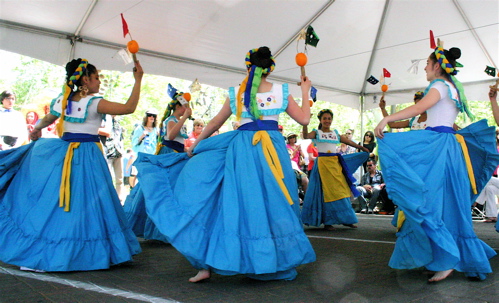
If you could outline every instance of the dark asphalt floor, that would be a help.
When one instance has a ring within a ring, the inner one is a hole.
[[[446,280],[436,283],[426,283],[428,276],[421,270],[394,270],[387,266],[395,241],[395,230],[390,224],[391,216],[359,214],[359,229],[338,226],[333,232],[317,228],[305,228],[317,255],[317,262],[298,267],[298,278],[293,281],[256,281],[241,275],[231,276],[212,275],[209,280],[199,283],[190,283],[186,280],[197,272],[172,246],[156,241],[141,241],[143,252],[135,257],[134,262],[112,267],[108,270],[84,272],[50,273],[33,273],[20,271],[18,267],[0,262],[0,302],[200,302],[461,302],[499,302],[499,256],[490,260],[494,271],[485,281],[477,282],[470,281],[461,273],[455,272]],[[492,224],[474,221],[475,231],[480,238],[499,253],[499,235]]]

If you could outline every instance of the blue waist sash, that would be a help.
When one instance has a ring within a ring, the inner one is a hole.
[[[342,155],[338,153],[323,153],[319,152],[317,157],[324,157],[337,156],[340,164],[342,168],[342,174],[344,175],[348,185],[354,197],[356,197],[360,195],[360,193],[356,188],[355,184],[354,184],[356,180],[355,179],[350,172]]]
[[[164,140],[163,138],[162,142],[162,146],[163,145],[176,151],[180,153],[185,151],[184,147],[185,148],[184,144],[181,143],[177,141],[171,140]]]
[[[278,122],[273,120],[259,120],[247,123],[246,123],[240,126],[237,130],[246,131],[252,131],[267,130],[265,131],[274,130],[278,130]]]
[[[434,127],[426,127],[425,130],[429,130],[442,133],[450,133],[455,134],[456,132],[452,127],[444,126],[438,126]]]
[[[68,142],[100,142],[99,137],[98,135],[95,135],[83,133],[76,133],[64,132],[63,137],[62,135],[61,139]]]

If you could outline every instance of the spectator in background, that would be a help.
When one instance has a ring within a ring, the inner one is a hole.
[[[157,119],[158,111],[154,109],[150,109],[146,111],[146,112],[141,125],[138,126],[134,129],[132,137],[132,147],[133,151],[137,154],[140,152],[151,154],[154,154],[156,151],[156,147],[158,140],[159,130],[157,127]]]
[[[37,113],[33,111],[29,111],[26,115],[26,120],[27,130],[29,134],[34,128],[39,119],[39,117]]]
[[[337,148],[336,152],[342,155],[344,155],[354,153],[356,152],[356,149],[352,146],[346,144],[342,142]],[[350,140],[352,140],[354,131],[353,129],[348,129],[345,134],[346,137]]]
[[[377,170],[376,165],[376,161],[373,159],[367,159],[367,172],[362,176],[360,186],[357,186],[357,190],[362,194],[358,198],[359,203],[361,208],[361,213],[373,213],[373,211],[376,206],[380,193],[381,189],[385,187],[383,176],[381,171]],[[369,202],[365,201],[369,198]]]
[[[367,148],[368,149],[370,153],[369,155],[369,159],[375,159],[374,149],[376,148],[375,137],[373,132],[371,131],[367,131],[364,135],[363,142],[361,143],[359,142],[358,144],[363,146]],[[368,171],[367,170],[367,161],[363,163],[364,172]]]
[[[301,150],[301,146],[295,142],[297,142],[297,134],[292,133],[287,136],[287,144],[286,146],[290,155],[291,161],[295,162],[296,163],[298,168],[301,170],[303,169],[302,167],[304,163],[304,156]]]
[[[57,118],[55,121],[48,126],[46,128],[42,129],[42,137],[47,138],[54,138],[58,137],[56,129],[56,126],[59,120]],[[50,104],[49,106],[48,104],[44,106],[44,113],[45,115],[50,114]]]
[[[195,141],[199,135],[203,131],[204,127],[204,121],[201,119],[195,119],[193,123],[193,129],[190,135],[189,134],[189,138],[184,141],[185,148],[188,149]]]
[[[309,178],[310,176],[310,174],[313,168],[315,161],[318,156],[318,151],[316,146],[314,142],[312,140],[312,142],[307,148],[307,152],[309,156],[309,163],[307,169],[307,174]]]
[[[133,163],[135,159],[135,156],[131,148],[126,149],[126,154],[122,157],[123,162],[122,166],[123,166],[124,185],[130,187],[130,181],[132,170]]]
[[[123,176],[123,170],[122,157],[124,152],[123,143],[123,129],[120,124],[115,115],[105,115],[104,127],[99,129],[99,135],[103,136],[105,137],[104,148],[104,152],[111,175],[114,177],[115,187],[120,200],[122,200]]]
[[[13,92],[5,90],[0,94],[0,98],[2,105],[0,109],[0,150],[5,150],[21,146],[24,143],[28,141],[28,134],[26,130],[26,124],[25,119],[21,113],[13,108],[16,99],[16,95]]]

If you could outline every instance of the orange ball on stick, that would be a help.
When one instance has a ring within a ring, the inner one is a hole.
[[[308,60],[308,59],[305,53],[298,53],[295,58],[296,63],[297,65],[302,67],[306,65]]]
[[[139,51],[139,47],[138,43],[134,40],[132,40],[127,43],[127,47],[130,52],[130,53],[134,54],[138,52]]]
[[[186,99],[184,100],[190,101],[191,99],[191,94],[187,92],[183,94],[183,97]]]
[[[309,100],[310,107],[312,107],[314,103],[313,100]]]
[[[384,92],[386,92],[388,89],[388,85],[384,84],[381,86],[381,91]]]

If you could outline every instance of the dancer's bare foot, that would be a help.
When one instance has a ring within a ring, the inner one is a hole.
[[[335,230],[335,228],[331,225],[326,225],[325,224],[324,229],[330,231]]]
[[[190,282],[194,282],[192,283],[198,282],[203,280],[208,279],[211,277],[211,274],[209,270],[205,269],[201,269],[197,274],[196,276],[190,278],[189,281]]]
[[[450,270],[440,271],[437,272],[427,281],[431,282],[435,282],[443,280],[449,276],[453,271],[453,269],[448,269]]]

